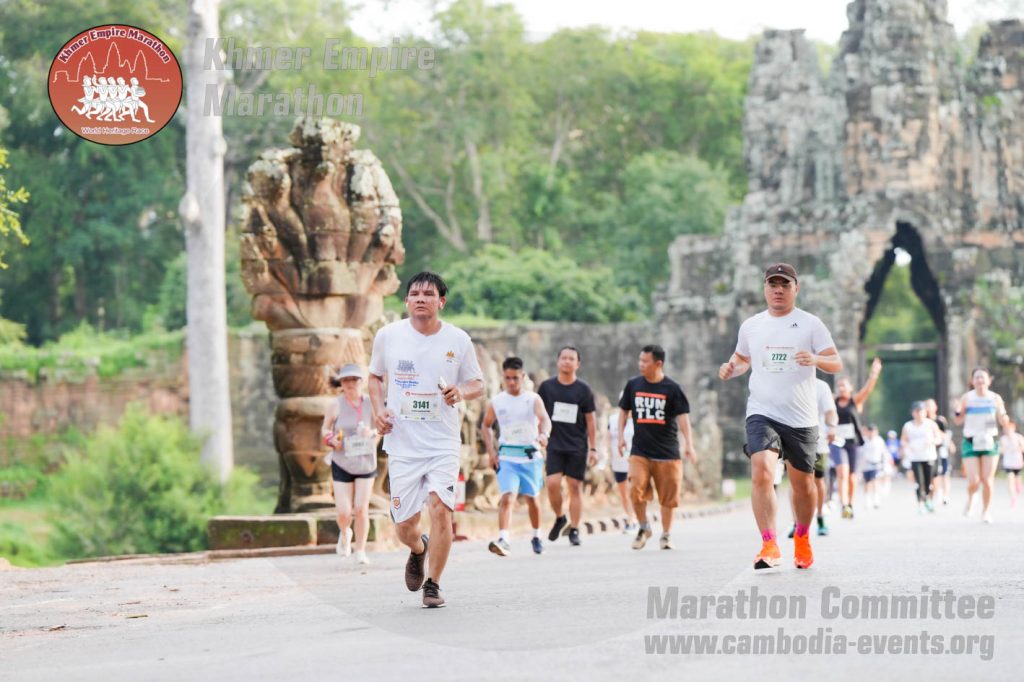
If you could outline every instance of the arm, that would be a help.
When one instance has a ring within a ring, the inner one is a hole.
[[[677,416],[677,422],[680,432],[684,439],[683,448],[683,453],[688,460],[692,463],[696,463],[697,459],[697,454],[693,444],[691,432],[691,425],[688,413],[684,413]]]
[[[619,408],[618,435],[618,441],[616,445],[617,450],[620,456],[624,454],[625,446],[626,446],[624,432],[626,424],[630,414],[631,413],[621,408]]]
[[[546,449],[552,428],[551,420],[545,408],[541,398],[538,395],[534,404],[534,413],[538,421],[538,440],[541,446]]]
[[[835,428],[838,424],[837,410],[830,410],[825,413],[825,423],[828,428],[827,437],[827,442],[832,443],[835,439]]]
[[[482,378],[476,378],[468,381],[460,385],[454,385],[450,386],[443,391],[442,395],[445,401],[449,406],[453,406],[463,400],[471,400],[484,394],[484,384]]]
[[[868,379],[864,386],[853,396],[853,400],[857,408],[858,412],[862,411],[864,403],[873,391],[876,385],[882,368],[882,364],[880,359],[876,357],[873,362]]]
[[[394,415],[385,405],[384,396],[383,377],[370,373],[368,379],[368,391],[374,415],[374,424],[377,430],[381,434],[387,434],[392,431]]]
[[[597,440],[596,421],[595,412],[592,411],[585,414],[587,434],[589,447],[588,454],[588,463],[591,467],[597,463],[597,447],[596,449]]]
[[[957,400],[954,406],[954,423],[958,426],[964,426],[965,418],[964,408],[966,401],[967,394],[966,393]]]
[[[938,447],[942,445],[944,440],[944,435],[935,422],[932,422],[933,436],[933,441],[934,445]]]
[[[492,405],[488,404],[482,425],[482,438],[484,443],[485,449],[489,456],[492,468],[497,469],[498,463],[498,454],[494,446],[494,441],[493,426],[496,420],[496,416]]]
[[[332,401],[327,408],[321,429],[321,442],[330,449],[336,449],[339,445],[333,430],[334,423],[337,417],[337,411],[338,407],[336,401]]]
[[[726,381],[732,378],[740,376],[745,373],[750,369],[750,358],[742,355],[735,351],[729,361],[721,365],[719,371],[719,376],[721,380]]]
[[[1001,427],[1005,427],[1010,420],[1005,407],[1005,403],[1000,395],[997,401],[997,424]]]
[[[821,370],[826,373],[835,374],[842,371],[842,362],[834,346],[830,347],[816,355],[806,351],[800,351],[796,353],[795,358],[796,362],[802,366],[813,366]]]

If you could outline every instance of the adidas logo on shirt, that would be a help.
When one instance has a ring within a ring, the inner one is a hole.
[[[795,322],[791,324],[790,328],[799,328],[799,327],[798,323]]]

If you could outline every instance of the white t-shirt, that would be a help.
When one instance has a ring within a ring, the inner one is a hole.
[[[815,366],[798,366],[794,357],[797,352],[806,351],[816,354],[835,346],[831,335],[819,318],[796,307],[787,316],[775,317],[766,310],[746,320],[740,327],[736,352],[751,359],[751,371],[746,416],[760,415],[794,428],[813,427],[819,423],[815,379]]]
[[[863,471],[877,471],[883,469],[884,463],[888,455],[888,449],[886,443],[878,434],[873,437],[865,439],[864,445],[860,446],[860,460],[863,464]]]
[[[938,427],[932,420],[926,418],[919,426],[913,420],[906,422],[903,429],[908,441],[907,449],[909,460],[913,462],[933,462],[938,459],[937,448],[934,441],[934,435]]]
[[[387,325],[378,331],[374,340],[369,372],[376,376],[385,378],[386,405],[395,415],[394,429],[384,436],[383,447],[390,457],[406,459],[450,455],[457,457],[460,445],[460,409],[445,403],[438,386],[439,378],[443,378],[448,386],[482,378],[482,374],[471,339],[463,330],[444,322],[438,332],[432,335],[422,335],[413,328],[410,320],[405,319]]]
[[[627,418],[624,433],[624,438],[626,446],[621,456],[618,450],[618,424],[621,411],[616,409],[612,411],[608,418],[609,446],[611,453],[610,458],[612,471],[620,473],[628,473],[629,469],[629,455],[631,451],[631,445],[634,433],[634,429],[633,420]]]
[[[1010,469],[1024,468],[1024,437],[1021,433],[1014,432],[1011,436],[1004,433],[1000,438],[1000,450],[1002,454],[1002,464],[1004,468],[1012,468]]]
[[[538,434],[538,420],[534,409],[540,398],[537,394],[531,391],[522,390],[516,397],[511,395],[505,390],[493,397],[491,403],[499,426],[499,455],[501,460],[521,463],[530,462],[531,458],[526,455],[523,447],[530,446],[539,450]],[[521,446],[502,450],[500,446]],[[533,459],[540,458],[540,453],[535,453]]]
[[[836,412],[836,407],[833,395],[831,389],[827,383],[819,378],[815,380],[817,403],[817,407],[819,419],[818,429],[819,428],[817,447],[819,453],[828,453],[828,426],[826,422],[826,414],[829,412]]]

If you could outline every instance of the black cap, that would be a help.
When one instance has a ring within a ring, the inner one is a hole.
[[[776,263],[769,266],[765,272],[765,281],[768,281],[772,277],[782,277],[794,282],[798,282],[797,274],[793,266],[786,263]]]

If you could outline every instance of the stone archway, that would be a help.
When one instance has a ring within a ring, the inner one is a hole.
[[[768,262],[791,262],[801,274],[800,305],[826,321],[847,368],[857,368],[863,321],[869,318],[896,245],[917,256],[912,285],[943,336],[943,391],[954,395],[966,388],[967,370],[985,354],[973,325],[971,292],[979,275],[995,272],[1016,287],[1024,283],[1024,52],[1024,25],[1019,21],[993,22],[970,66],[960,66],[949,49],[956,37],[945,13],[945,4],[931,0],[853,0],[847,12],[850,21],[828,77],[821,75],[817,52],[800,31],[766,31],[756,48],[744,114],[744,151],[750,188],[741,206],[729,212],[722,236],[681,236],[670,247],[671,280],[655,300],[656,326],[676,372],[706,414],[695,419],[698,438],[720,438],[726,468],[747,466],[742,453],[745,382],[719,383],[715,369],[732,354],[740,321],[764,307],[760,278]],[[709,487],[717,483],[710,461],[701,472]]]

